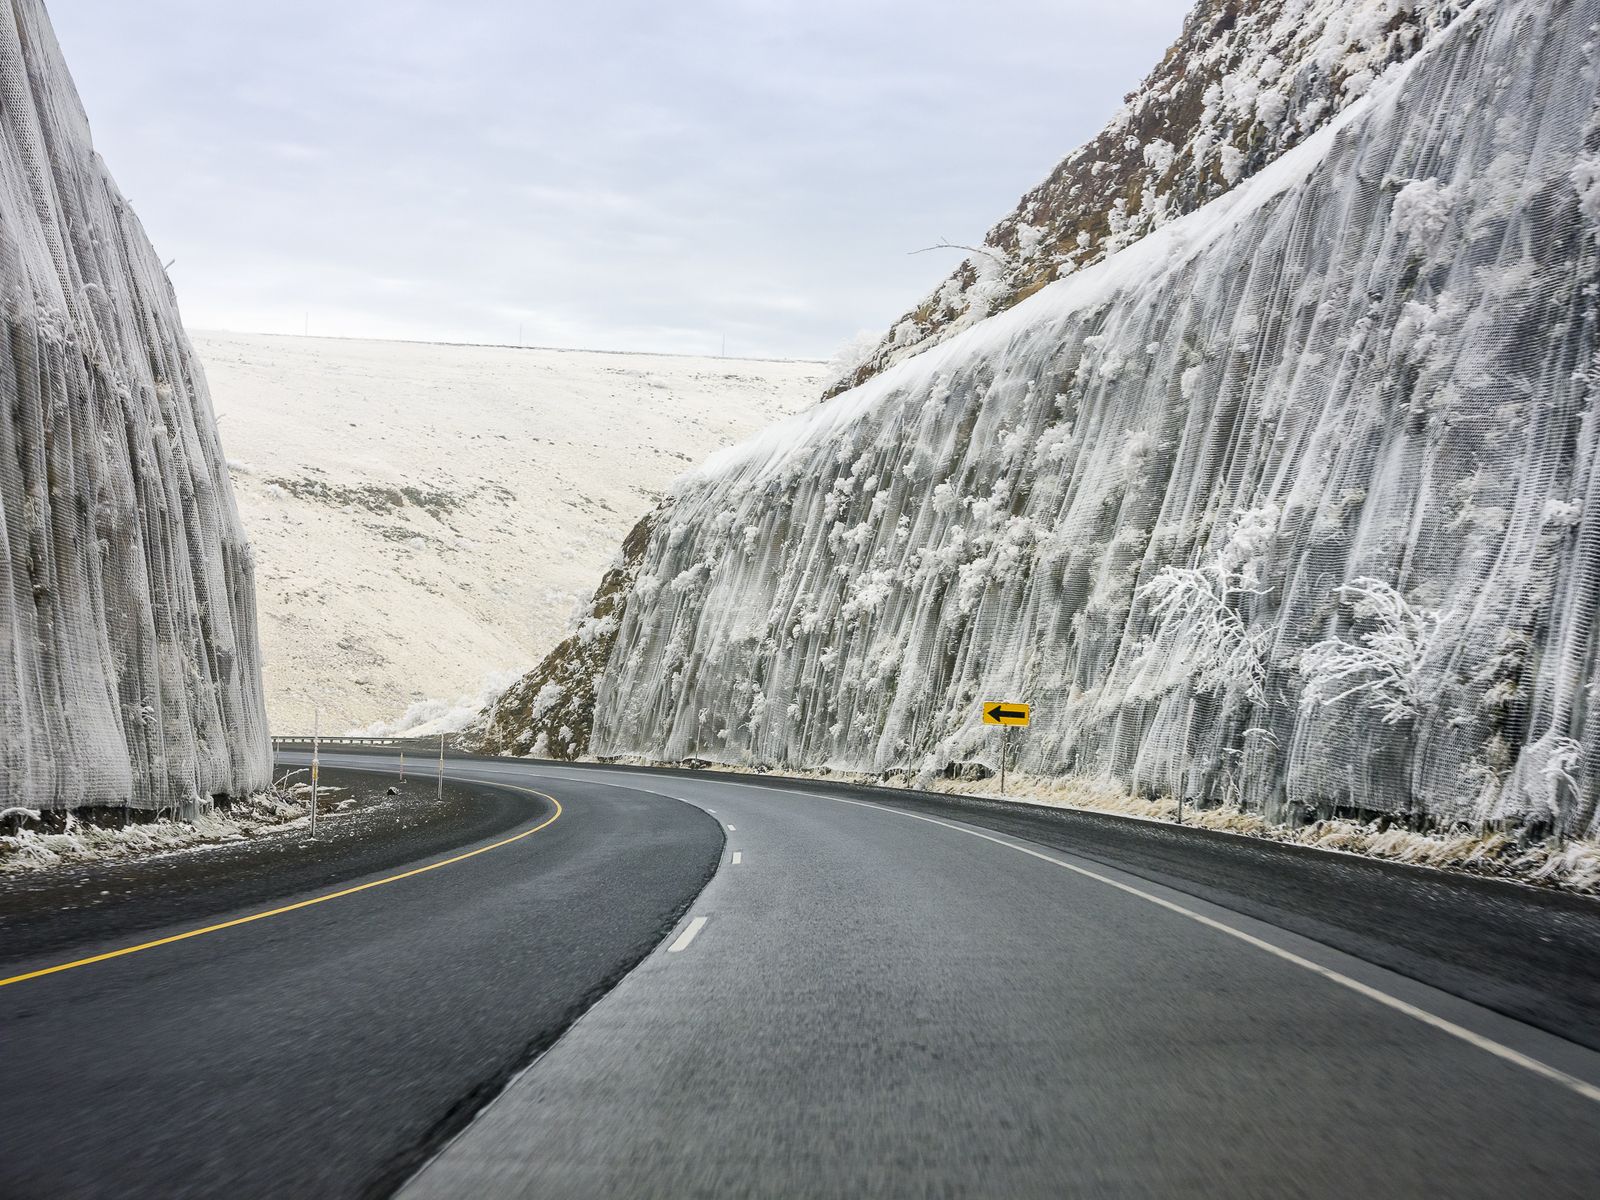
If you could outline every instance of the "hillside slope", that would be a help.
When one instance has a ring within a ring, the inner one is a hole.
[[[711,461],[676,487],[640,558],[597,689],[589,752],[877,771],[928,771],[974,757],[993,764],[998,742],[979,722],[980,699],[1031,700],[1036,723],[1015,745],[1019,767],[1036,775],[1108,777],[1136,790],[1240,802],[1275,819],[1343,811],[1430,823],[1494,820],[1533,831],[1596,832],[1598,722],[1592,720],[1600,597],[1595,339],[1600,168],[1596,64],[1586,50],[1600,0],[1482,0],[1322,130],[1232,191],[979,325]]]
[[[483,696],[502,687],[561,640],[578,599],[601,573],[628,528],[692,462],[814,402],[818,364],[269,335],[201,332],[193,336],[211,383],[239,504],[257,552],[268,711],[275,732],[308,733],[319,709],[324,733],[360,727],[454,728]]]
[[[834,395],[1020,301],[1052,281],[1093,265],[1152,231],[1216,198],[1322,128],[1368,92],[1382,74],[1431,43],[1468,6],[1460,0],[1199,0],[1163,59],[1097,137],[1068,156],[999,223],[940,286],[899,321],[829,388]]]
[[[88,123],[39,0],[12,0],[0,7],[0,296],[6,333],[0,359],[0,541],[0,809],[106,805],[193,810],[214,795],[242,793],[265,785],[270,767],[256,631],[252,558],[238,521],[203,375],[184,334],[171,288],[159,260],[92,147]]]

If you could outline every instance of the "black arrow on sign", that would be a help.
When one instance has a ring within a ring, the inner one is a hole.
[[[1027,716],[1023,710],[1009,709],[1000,704],[995,704],[988,707],[987,714],[993,720],[1015,719],[1020,720]]]

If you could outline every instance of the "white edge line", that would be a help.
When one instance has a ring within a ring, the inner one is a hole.
[[[779,792],[809,798],[818,798],[933,824],[978,838],[1052,864],[1147,901],[1258,948],[1504,1060],[1565,1087],[1587,1099],[1600,1103],[1599,1087],[1494,1040],[1306,958],[1191,909],[1099,873],[969,827],[868,802],[847,799],[818,791],[801,792],[766,784],[753,784],[732,780],[714,782],[722,785]],[[670,949],[675,950],[687,945],[706,918],[697,918]],[[667,793],[656,793],[668,798],[682,800]]]
[[[1213,918],[1146,891],[1060,859],[973,829],[927,816],[897,810],[870,803],[828,796],[833,801],[927,822],[973,836],[1050,863],[1152,903],[1267,952],[1531,1072],[1566,1087],[1589,1100],[1600,1103],[1600,1088],[1503,1044],[1318,963]]]
[[[708,918],[701,916],[693,919],[688,926],[668,948],[668,953],[676,953],[685,950],[707,922]]]

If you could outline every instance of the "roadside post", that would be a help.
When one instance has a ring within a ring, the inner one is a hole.
[[[989,701],[980,705],[983,723],[1002,727],[1002,746],[1000,756],[1000,792],[1004,796],[1009,745],[1010,729],[1014,727],[1027,727],[1032,717],[1029,704],[1018,702],[999,702]]]
[[[314,710],[313,750],[311,764],[310,836],[315,837],[317,829],[319,785],[320,710]]]
[[[399,753],[399,782],[403,783],[405,778],[405,757],[404,748],[402,747]]]
[[[1177,814],[1176,823],[1181,826],[1184,822],[1184,801],[1187,782],[1187,769],[1191,759],[1191,747],[1196,700],[1192,693],[1188,701],[1184,731],[1184,741],[1177,792]]]
[[[444,763],[445,741],[445,735],[440,733],[436,793],[436,800],[442,801],[442,787]]]

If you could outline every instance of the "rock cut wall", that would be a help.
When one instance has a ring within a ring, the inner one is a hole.
[[[238,520],[204,378],[184,333],[170,283],[145,234],[92,147],[88,124],[41,2],[0,0],[0,420],[0,807],[71,808],[94,806],[193,809],[214,796],[245,793],[267,784],[271,761],[263,704],[251,553]]]
[[[1030,700],[1036,723],[1014,746],[1022,769],[1041,775],[1106,775],[1134,788],[1237,801],[1272,815],[1349,810],[1426,822],[1483,821],[1595,834],[1600,793],[1600,629],[1600,396],[1594,325],[1600,312],[1600,126],[1593,36],[1600,0],[1479,0],[1405,64],[1392,65],[1337,117],[1235,188],[994,317],[712,460],[684,480],[655,521],[597,693],[591,752],[871,771],[923,770],[996,753],[976,707],[981,699]]]

